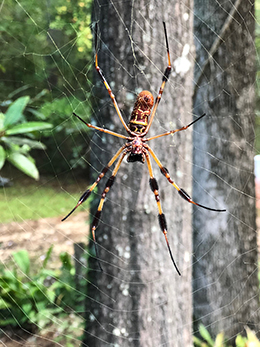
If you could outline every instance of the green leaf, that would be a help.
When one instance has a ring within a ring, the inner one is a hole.
[[[210,335],[208,331],[205,327],[204,325],[200,324],[199,329],[200,334],[204,340],[206,340],[210,347],[213,347],[214,346],[214,342]]]
[[[24,109],[28,103],[30,99],[30,97],[29,96],[25,96],[19,98],[10,105],[5,114],[4,127],[7,128],[16,123],[20,120],[23,114]]]
[[[239,334],[236,338],[235,343],[236,343],[236,347],[245,347],[247,339],[248,338],[243,337],[240,335]]]
[[[11,303],[8,302],[2,298],[0,298],[0,310],[7,309],[5,308],[10,308],[12,306]]]
[[[14,126],[10,129],[5,132],[6,135],[10,135],[26,133],[34,131],[44,130],[49,129],[53,127],[52,124],[44,122],[29,122],[25,123]]]
[[[203,341],[198,338],[195,336],[193,336],[193,342],[195,346],[202,347],[203,345]]]
[[[46,254],[43,264],[43,268],[45,268],[47,264],[48,260],[49,261],[51,254],[53,250],[54,245],[52,244],[49,248]]]
[[[0,322],[0,326],[2,327],[10,325],[14,325],[13,326],[17,325],[17,322],[15,318],[7,318],[9,319],[4,319],[2,320],[1,318]]]
[[[20,251],[13,253],[13,257],[15,260],[15,261],[19,267],[23,272],[24,274],[28,275],[29,273],[30,265],[30,261],[28,253],[26,250],[20,250]]]
[[[38,312],[43,312],[46,308],[46,303],[47,305],[46,301],[44,301],[38,302],[37,300],[36,304]]]
[[[62,261],[62,268],[68,270],[66,271],[70,271],[72,268],[73,267],[71,261],[70,255],[66,252],[62,252],[59,256],[61,261]]]
[[[32,308],[32,303],[28,302],[24,303],[22,303],[22,307],[21,307],[23,312],[25,315],[29,316],[32,311],[33,313]]]
[[[39,179],[39,173],[34,163],[25,156],[24,155],[17,152],[12,152],[7,156],[7,160],[27,175],[37,180]]]
[[[46,148],[46,147],[42,142],[28,139],[29,138],[14,136],[10,136],[6,137],[2,137],[1,140],[9,145],[11,143],[15,145],[21,145],[19,146],[27,145],[32,149],[38,149],[45,150]]]
[[[0,64],[0,69],[4,74],[6,71],[6,70],[4,66]]]
[[[5,162],[5,152],[4,148],[0,145],[0,171],[3,166]]]
[[[5,116],[1,111],[0,114],[0,132],[3,132],[4,130],[4,122]]]
[[[251,328],[246,327],[245,329],[246,329],[248,340],[248,346],[260,347],[260,343],[256,336],[255,332],[250,329]]]
[[[27,111],[31,113],[36,117],[34,118],[44,121],[46,118],[44,114],[38,111],[33,108],[29,108],[28,106]]]
[[[224,347],[224,333],[222,332],[220,333],[216,336],[216,339],[214,344],[214,347]]]

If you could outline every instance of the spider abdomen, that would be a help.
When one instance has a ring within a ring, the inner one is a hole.
[[[137,134],[141,134],[146,130],[148,123],[148,117],[149,117],[154,103],[154,99],[152,95],[149,91],[141,91],[137,97],[131,116],[128,126],[131,131]]]

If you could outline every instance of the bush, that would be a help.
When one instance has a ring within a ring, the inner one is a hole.
[[[6,160],[7,160],[27,175],[37,180],[39,179],[39,173],[34,160],[29,153],[32,149],[40,149],[42,150],[46,148],[43,143],[37,140],[36,135],[37,132],[52,128],[52,124],[45,122],[27,122],[23,113],[25,108],[30,100],[30,96],[25,96],[19,98],[10,104],[10,105],[5,113],[0,113],[0,170],[4,165]]]
[[[55,317],[63,315],[66,312],[76,312],[77,308],[77,303],[84,299],[75,288],[75,268],[71,265],[70,256],[66,253],[62,253],[60,257],[62,264],[61,269],[54,271],[46,268],[52,252],[53,247],[49,248],[42,266],[36,274],[32,274],[30,259],[27,250],[22,250],[13,254],[14,264],[13,268],[9,270],[3,263],[0,267],[0,329],[9,325],[16,327],[21,327],[32,331],[34,326],[42,328],[54,321]]]
[[[199,327],[199,332],[202,338],[203,339],[200,339],[194,336],[193,340],[194,344],[194,346],[201,347],[232,347],[225,342],[224,334],[223,333],[219,333],[216,337],[215,341],[213,340],[208,331],[202,324]],[[244,337],[239,334],[236,338],[235,342],[235,346],[238,347],[260,347],[260,343],[256,336],[254,332],[249,329],[248,327],[244,328],[246,329],[247,337]]]

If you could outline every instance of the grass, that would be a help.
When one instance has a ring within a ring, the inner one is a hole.
[[[63,184],[58,181],[54,182],[52,178],[50,181],[45,180],[38,182],[36,182],[30,179],[24,179],[15,181],[11,187],[1,188],[0,191],[0,223],[7,223],[13,221],[22,221],[27,219],[36,220],[49,217],[62,216],[66,215],[76,204],[81,194],[86,188],[86,184],[82,185],[74,183],[70,185],[66,184],[65,189]]]

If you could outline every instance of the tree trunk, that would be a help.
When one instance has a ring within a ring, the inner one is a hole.
[[[86,312],[86,325],[83,346],[162,346],[192,346],[191,261],[192,250],[191,233],[191,205],[179,197],[177,191],[169,183],[152,160],[154,175],[158,180],[161,202],[168,226],[168,236],[174,257],[182,274],[181,278],[175,270],[170,258],[163,234],[158,223],[158,212],[155,198],[149,186],[149,176],[147,165],[139,162],[129,163],[123,162],[105,203],[100,223],[96,233],[100,260],[104,272],[100,271],[95,258],[90,258],[89,282],[87,287]],[[98,22],[99,32],[99,63],[108,82],[111,86],[127,124],[137,93],[143,90],[151,90],[155,99],[162,81],[162,76],[168,64],[163,25],[163,19],[166,23],[172,62],[182,58],[186,63],[187,70],[176,71],[173,66],[173,72],[165,88],[155,119],[149,132],[149,136],[162,133],[168,130],[181,127],[192,121],[191,100],[193,70],[190,55],[185,56],[185,52],[192,50],[192,8],[191,1],[150,1],[142,0],[134,3],[126,2],[94,1],[94,11],[93,20]],[[191,129],[183,132],[148,142],[171,175],[180,186],[191,193]],[[97,75],[94,122],[99,126],[127,135],[118,117],[103,83]],[[91,164],[95,171],[94,181],[98,174],[125,141],[96,131],[91,142]],[[101,182],[91,210],[92,220],[106,182],[111,174],[111,169]]]
[[[253,1],[219,1],[195,0],[195,39],[198,67],[195,71],[195,85],[194,106],[196,114],[206,113],[208,116],[194,126],[194,166],[193,173],[194,181],[193,194],[194,200],[204,197],[202,203],[209,206],[219,206],[228,210],[225,214],[194,209],[193,223],[194,227],[194,278],[193,282],[194,314],[197,323],[204,323],[214,336],[222,330],[230,342],[248,326],[259,331],[259,305],[256,230],[255,218],[254,165],[253,161],[254,151],[255,74],[254,17]],[[210,55],[212,59],[207,60]]]

